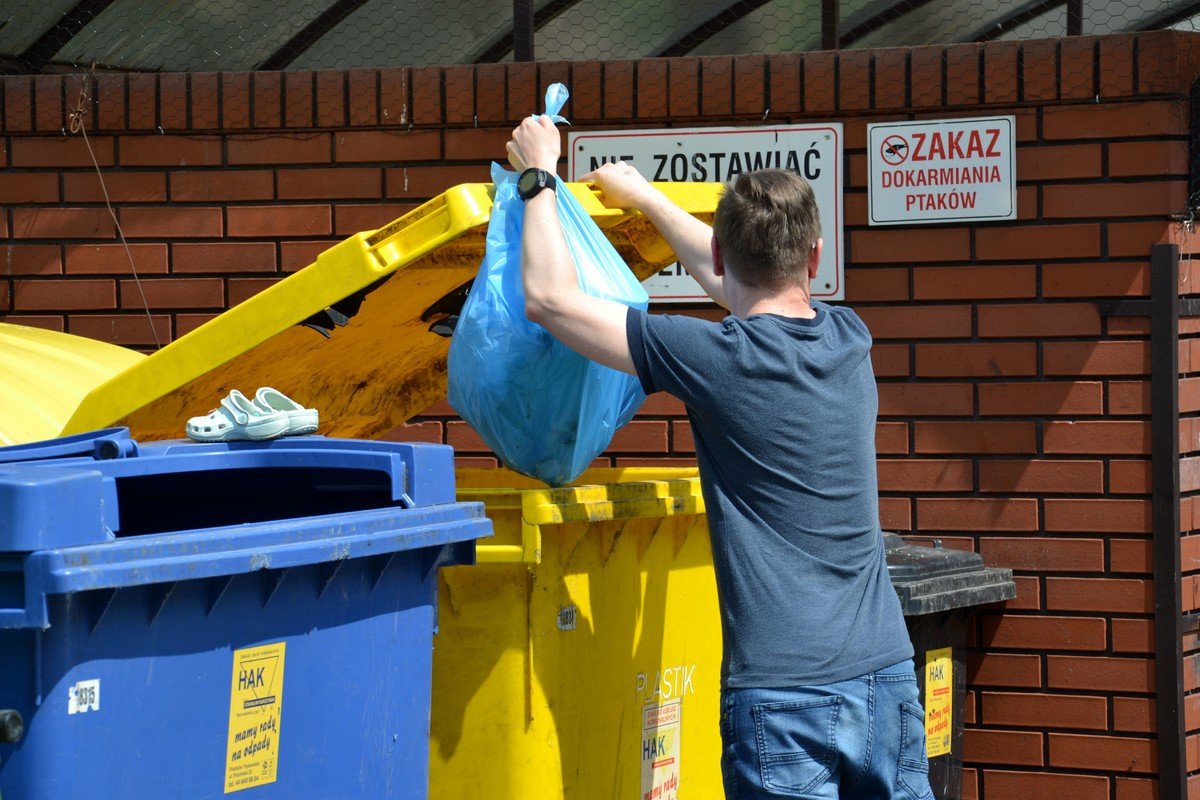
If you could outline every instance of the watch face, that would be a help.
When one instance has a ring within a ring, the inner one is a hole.
[[[518,181],[518,192],[522,195],[527,195],[535,189],[539,184],[540,173],[535,169],[530,169],[521,174]]]

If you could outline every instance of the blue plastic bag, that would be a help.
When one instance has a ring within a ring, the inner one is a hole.
[[[520,262],[524,205],[516,191],[517,174],[492,164],[495,192],[484,259],[460,315],[449,350],[449,402],[510,468],[555,486],[571,482],[607,448],[615,432],[631,419],[646,398],[637,378],[590,361],[561,344],[543,327],[527,320]],[[648,306],[647,292],[569,190],[561,186],[557,194],[558,211],[568,247],[576,265],[580,288],[586,293],[642,309]],[[556,120],[568,93],[560,83],[546,91],[547,114]]]

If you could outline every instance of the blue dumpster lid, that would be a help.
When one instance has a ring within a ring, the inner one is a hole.
[[[0,554],[107,542],[117,538],[398,506],[408,508],[455,502],[452,448],[442,445],[299,437],[262,442],[200,443],[178,441],[141,445],[130,439],[126,429],[109,429],[88,434],[0,449]]]

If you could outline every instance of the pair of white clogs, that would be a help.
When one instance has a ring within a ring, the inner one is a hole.
[[[186,434],[190,439],[201,442],[256,441],[277,438],[281,436],[314,433],[318,427],[318,413],[316,409],[307,408],[273,388],[263,386],[257,392],[253,401],[236,389],[221,400],[219,406],[207,415],[190,418],[186,424]]]

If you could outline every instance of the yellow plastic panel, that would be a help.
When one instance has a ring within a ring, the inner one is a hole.
[[[0,445],[20,444],[57,437],[62,430],[63,423],[92,388],[144,360],[145,356],[132,350],[82,337],[30,327],[0,323]]]
[[[315,263],[251,298],[99,386],[89,393],[59,433],[70,434],[117,424],[128,425],[139,440],[178,438],[188,417],[208,412],[233,387],[251,394],[259,386],[271,386],[321,412],[321,434],[366,438],[387,431],[445,397],[447,340],[429,331],[425,311],[474,277],[482,259],[491,204],[489,184],[460,184],[375,232],[358,233],[321,254]],[[665,242],[641,214],[604,207],[588,184],[566,183],[642,280],[674,259]],[[684,210],[709,219],[719,196],[719,184],[658,184]],[[330,338],[298,324],[360,292],[362,300],[345,326],[330,326]]]
[[[615,482],[552,490],[528,487],[526,479],[501,470],[461,470],[457,475],[460,499],[484,500],[500,543],[519,542],[532,514],[539,521],[541,563],[481,565],[443,569],[439,602],[439,632],[433,653],[430,799],[459,800],[487,797],[499,800],[604,800],[639,797],[678,778],[674,790],[659,797],[721,797],[718,714],[721,636],[707,525],[693,469],[639,469],[595,470],[584,477]],[[652,739],[667,752],[646,759]],[[655,727],[647,722],[654,717],[678,720]]]

